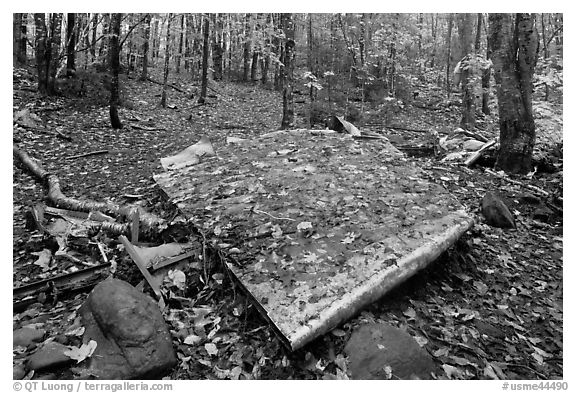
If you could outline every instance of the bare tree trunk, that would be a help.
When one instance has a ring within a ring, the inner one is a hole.
[[[201,91],[198,103],[202,104],[205,103],[207,90],[208,77],[207,79],[208,71],[209,49],[209,17],[205,13],[204,17],[203,30],[203,47],[202,70]]]
[[[91,30],[92,28],[92,38],[90,47],[91,61],[94,62],[96,57],[96,45],[98,21],[98,13],[94,13],[93,16]]]
[[[532,78],[536,62],[538,40],[535,24],[535,14],[489,14],[489,34],[495,73],[499,112],[500,140],[501,145],[497,160],[496,167],[510,173],[527,173],[532,170],[532,155],[536,137],[534,120],[532,112]]]
[[[447,39],[447,43],[446,66],[446,85],[448,96],[450,95],[451,91],[451,47],[453,24],[453,15],[451,12],[448,16]]]
[[[223,51],[222,32],[223,28],[222,23],[222,15],[212,14],[213,27],[212,36],[212,51],[213,73],[213,79],[216,81],[222,80],[223,74]]]
[[[190,42],[192,35],[193,30],[192,29],[193,25],[192,18],[191,19],[189,15],[186,21],[186,37],[185,42],[184,59],[185,57],[184,63],[184,67],[187,72],[191,72],[191,63],[190,59],[191,53],[191,47]]]
[[[275,34],[272,41],[274,52],[280,63],[276,62],[275,66],[274,79],[274,89],[280,91],[283,89],[283,75],[282,66],[284,59],[284,47],[281,43],[280,39],[278,38],[278,34]],[[276,14],[276,22],[274,19],[274,13],[272,16],[272,22],[274,26],[274,31],[277,32],[281,29],[281,17]]]
[[[429,64],[430,68],[434,68],[435,66],[436,55],[437,49],[437,32],[438,16],[434,14],[431,14],[431,26],[432,46],[432,50],[430,58],[430,62]]]
[[[144,34],[142,46],[142,71],[139,79],[142,81],[148,80],[148,58],[150,38],[151,16],[150,14],[146,14],[144,25]]]
[[[106,58],[104,55],[109,53],[108,50],[108,45],[109,39],[105,37],[101,41],[98,54],[99,59],[101,59],[103,64],[107,64]],[[106,12],[103,16],[102,27],[103,25],[102,31],[102,35],[106,35],[110,33],[110,14]]]
[[[286,37],[284,47],[284,69],[283,108],[283,115],[281,125],[281,129],[286,129],[293,128],[294,124],[293,82],[295,81],[293,79],[295,52],[295,43],[294,39],[295,35],[292,14],[283,14],[283,27]]]
[[[35,55],[37,67],[38,79],[38,91],[42,94],[48,94],[48,72],[49,62],[48,37],[48,32],[46,26],[44,13],[34,13],[34,17],[36,30],[35,45]]]
[[[110,117],[111,125],[114,129],[118,129],[122,128],[122,124],[119,118],[118,111],[119,101],[120,103],[119,94],[119,80],[120,58],[120,52],[119,39],[122,15],[121,13],[113,13],[111,20],[111,33],[109,50],[110,54],[111,82],[110,107]]]
[[[152,43],[152,57],[151,55],[152,64],[155,65],[155,61],[157,60],[159,56],[160,38],[160,22],[157,17],[156,19],[155,17],[153,33],[152,38],[153,36]]]
[[[48,79],[49,89],[50,94],[55,94],[55,84],[56,76],[59,64],[59,60],[61,40],[61,35],[63,14],[59,13],[53,13],[51,16],[50,29],[50,33],[51,37],[50,42],[51,47],[50,62]]]
[[[475,53],[479,53],[480,52],[481,42],[482,20],[482,13],[478,13],[477,15],[477,19],[476,32],[474,49]]]
[[[22,17],[23,13],[14,13],[13,16],[13,67],[20,63],[19,50],[21,34]]]
[[[481,82],[482,88],[482,113],[486,115],[490,115],[489,101],[490,91],[490,80],[492,69],[492,67],[488,67],[487,69],[483,70]],[[489,59],[491,58],[491,47],[489,37],[487,36],[486,58]]]
[[[250,70],[250,61],[251,39],[250,13],[245,15],[245,35],[244,39],[243,60],[243,76],[242,80],[245,82],[248,81],[249,74]]]
[[[163,85],[160,104],[164,109],[166,106],[167,82],[168,81],[169,69],[170,47],[170,30],[171,26],[172,14],[168,13],[167,23],[166,40],[165,53],[164,60],[165,58],[164,66],[164,70]]]
[[[185,19],[185,14],[182,14],[181,17],[180,33],[179,38],[178,51],[176,57],[176,74],[180,73],[180,67],[183,48],[184,31]]]
[[[361,18],[360,25],[360,33],[358,38],[360,55],[360,64],[363,68],[364,67],[366,60],[366,44],[365,46],[366,38],[366,24],[367,14],[363,13]]]
[[[35,46],[38,77],[38,89],[41,94],[46,95],[51,95],[55,94],[55,80],[58,64],[58,59],[60,44],[61,32],[62,14],[55,13],[50,15],[49,22],[49,27],[47,27],[45,13],[35,13],[34,15],[36,30],[36,46]]]
[[[76,32],[75,27],[76,15],[73,13],[68,13],[67,16],[66,42],[67,42],[66,52],[67,58],[67,63],[66,74],[68,78],[74,76],[76,69],[75,60]]]
[[[13,13],[13,65],[22,64],[26,64],[27,60],[27,20],[28,14],[24,13]]]
[[[392,96],[396,95],[395,89],[396,71],[396,48],[397,34],[398,22],[399,14],[395,13],[392,25],[392,37],[389,44],[389,49],[386,70],[387,68],[387,73],[386,78],[389,92]]]

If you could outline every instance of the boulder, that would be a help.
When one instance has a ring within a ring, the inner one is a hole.
[[[27,347],[31,344],[41,342],[46,332],[42,329],[38,329],[27,327],[22,328],[18,329],[13,332],[13,346],[18,346]]]
[[[31,355],[28,361],[28,367],[33,370],[37,371],[59,367],[71,362],[72,360],[69,356],[65,355],[65,351],[69,351],[69,347],[53,341],[50,341],[41,346],[33,355]]]
[[[88,373],[100,379],[148,379],[162,376],[176,365],[177,360],[168,328],[156,303],[149,297],[125,282],[117,279],[109,278],[97,285],[93,290],[80,310],[85,328],[83,339],[85,343],[94,340],[98,343],[95,351],[87,361]]]
[[[20,363],[16,363],[18,364],[13,364],[13,380],[19,380],[25,377],[26,373],[26,371],[24,365]]]
[[[365,325],[354,331],[344,349],[350,360],[349,368],[351,375],[351,379],[361,380],[366,379],[431,379],[431,373],[436,371],[435,365],[429,354],[417,344],[411,335],[404,331],[385,323],[374,323]]]
[[[502,199],[494,192],[487,192],[483,198],[481,204],[481,209],[487,223],[492,226],[502,228],[516,228],[514,217]]]
[[[533,214],[533,218],[543,222],[549,223],[553,217],[554,213],[552,210],[545,206],[541,206],[536,209],[535,210]]]

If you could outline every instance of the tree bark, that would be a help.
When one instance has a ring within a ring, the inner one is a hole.
[[[438,16],[435,17],[432,13],[431,20],[431,26],[432,46],[432,50],[430,58],[430,64],[429,62],[430,68],[434,69],[435,64],[436,55],[437,49],[437,32]]]
[[[35,52],[38,75],[38,89],[41,94],[46,95],[51,95],[55,94],[55,80],[58,64],[58,57],[60,45],[62,14],[55,13],[50,15],[48,28],[46,24],[46,18],[44,13],[35,13],[34,15],[36,30],[36,41]]]
[[[159,56],[160,38],[160,23],[159,19],[156,18],[154,22],[154,27],[152,45],[152,57],[151,55],[152,64],[156,65],[155,60],[156,59],[157,60]]]
[[[295,81],[293,79],[295,52],[295,43],[294,39],[295,35],[292,14],[283,14],[283,28],[285,35],[284,51],[283,84],[283,115],[281,125],[281,129],[286,129],[293,128],[294,124],[293,82]]]
[[[143,54],[142,63],[142,71],[139,79],[142,81],[148,80],[148,58],[150,38],[151,16],[150,14],[146,14],[144,25],[144,34],[142,46],[142,56]]]
[[[19,54],[19,49],[21,33],[22,17],[23,13],[14,13],[13,16],[13,65],[15,66],[20,63]]]
[[[242,80],[247,83],[250,71],[250,60],[251,38],[250,14],[246,14],[245,19],[245,32],[243,54],[243,76]]]
[[[92,31],[92,38],[90,46],[91,61],[94,62],[94,61],[96,57],[96,43],[97,35],[98,17],[99,13],[94,13],[92,17],[92,23],[91,27]]]
[[[178,50],[176,58],[176,74],[180,73],[180,68],[181,60],[183,49],[184,29],[185,23],[185,14],[182,14],[181,16],[180,33],[179,37]]]
[[[172,14],[168,14],[167,21],[166,42],[164,60],[165,58],[164,66],[163,89],[162,87],[161,100],[160,104],[164,109],[166,106],[167,84],[168,80],[169,70],[170,46],[170,32],[171,26]]]
[[[102,59],[103,64],[109,65],[109,62],[105,60],[108,56],[104,58],[104,54],[109,54],[108,48],[109,38],[104,37],[101,43],[99,48],[98,57]],[[102,30],[102,34],[106,36],[110,33],[110,14],[106,12],[103,16],[102,26],[103,26]]]
[[[118,113],[118,107],[120,102],[119,93],[119,81],[120,59],[120,48],[119,41],[122,13],[114,13],[112,16],[111,21],[109,53],[111,78],[110,99],[110,119],[112,128],[117,129],[123,128]]]
[[[66,54],[67,58],[66,75],[68,77],[74,76],[76,69],[75,61],[76,31],[75,27],[76,21],[76,14],[72,13],[68,13],[67,16],[66,43],[67,41]]]
[[[198,103],[202,104],[205,103],[207,91],[208,77],[207,79],[208,71],[209,49],[209,19],[208,15],[204,15],[203,32],[203,47],[202,68],[201,91]]]
[[[13,64],[26,64],[27,60],[27,26],[28,14],[24,13],[15,13],[13,21]]]
[[[535,126],[532,111],[532,91],[533,87],[532,78],[536,62],[538,38],[535,26],[535,14],[489,14],[489,33],[498,99],[500,134],[500,148],[495,166],[509,173],[527,173],[532,170],[532,156],[535,139]]]
[[[477,16],[476,32],[474,48],[475,53],[479,53],[480,52],[481,42],[482,20],[482,13],[478,13]]]
[[[360,64],[363,68],[364,67],[366,60],[366,44],[365,46],[366,38],[366,26],[367,14],[363,13],[361,18],[360,25],[360,32],[358,40],[359,44],[360,60]],[[419,40],[419,46],[421,45]]]
[[[62,22],[63,14],[59,13],[54,13],[51,15],[50,26],[50,37],[51,35],[50,44],[50,56],[48,78],[48,86],[49,94],[56,94],[55,87],[56,76],[59,64],[59,60],[61,40],[61,36]]]
[[[447,39],[446,65],[446,85],[448,96],[450,95],[451,91],[451,47],[453,24],[453,15],[451,12],[448,16]]]
[[[222,80],[223,74],[223,51],[222,32],[223,28],[221,19],[223,15],[212,14],[213,29],[212,34],[212,51],[213,73],[213,79],[216,81]]]

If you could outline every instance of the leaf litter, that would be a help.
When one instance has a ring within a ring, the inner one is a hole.
[[[178,379],[211,378],[247,379],[262,378],[346,379],[341,350],[353,328],[364,321],[382,320],[406,328],[431,353],[445,372],[444,378],[557,379],[563,376],[563,343],[562,218],[556,216],[546,223],[532,219],[533,208],[519,202],[522,188],[485,173],[479,168],[471,169],[438,162],[425,157],[411,157],[432,179],[445,186],[474,212],[485,190],[496,189],[505,190],[513,201],[523,230],[507,232],[480,224],[430,267],[384,298],[370,306],[357,317],[298,351],[291,353],[282,346],[269,326],[224,275],[224,280],[208,280],[192,299],[193,308],[168,307],[166,318],[175,337],[180,364],[171,377]],[[123,202],[124,197],[137,200],[142,207],[161,214],[172,212],[160,199],[151,174],[161,172],[160,159],[196,142],[209,131],[210,140],[225,144],[227,138],[249,139],[278,128],[281,98],[277,93],[253,87],[223,83],[215,86],[225,99],[212,99],[209,105],[193,109],[194,103],[179,93],[171,92],[168,99],[179,102],[177,109],[161,109],[152,98],[160,87],[123,79],[125,106],[120,110],[125,128],[115,133],[108,126],[108,107],[97,103],[75,102],[62,98],[40,98],[34,93],[20,91],[14,98],[14,111],[28,110],[34,126],[57,129],[73,138],[67,141],[28,127],[15,126],[14,137],[22,148],[41,160],[49,171],[58,175],[66,186],[65,192],[72,197]],[[43,267],[34,264],[45,249],[42,239],[25,228],[26,207],[43,199],[43,189],[18,167],[13,167],[14,248],[14,284],[44,275]],[[38,326],[54,332],[63,331],[86,295],[82,293],[69,300],[55,300],[46,307],[39,303],[14,316],[15,323],[24,318],[46,315],[51,317]],[[458,111],[436,114],[411,108],[409,113],[398,113],[397,123],[420,127],[438,127],[457,123]],[[278,220],[255,211],[264,221],[255,234],[270,233],[279,239],[291,230],[303,232],[315,229],[312,220],[299,220],[287,226],[272,223]],[[523,180],[553,192],[562,187],[562,174]],[[65,157],[106,149],[110,153],[69,160]],[[409,134],[389,130],[387,135],[392,142],[408,138]],[[103,239],[114,261],[122,260],[109,240]],[[356,235],[342,233],[342,246],[358,241]],[[312,367],[302,367],[309,353],[317,360]],[[176,284],[182,276],[173,276],[174,291],[186,295]],[[293,173],[313,173],[314,167],[302,167]],[[382,132],[382,126],[368,124],[375,132]],[[310,251],[308,258],[320,258],[320,253]],[[96,253],[87,257],[86,261],[100,259]],[[145,124],[145,130],[130,126]],[[292,191],[279,189],[279,195]],[[43,111],[58,106],[58,111]],[[308,201],[321,204],[328,201]]]

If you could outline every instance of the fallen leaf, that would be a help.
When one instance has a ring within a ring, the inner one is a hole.
[[[213,343],[206,343],[204,346],[204,347],[209,355],[213,356],[218,354],[218,350],[215,344]]]
[[[480,281],[474,281],[474,283],[473,284],[478,293],[483,296],[488,292],[488,286],[484,283]]]
[[[38,265],[39,266],[44,270],[48,270],[50,266],[50,263],[52,259],[52,253],[49,249],[45,249],[39,252],[34,252],[31,254],[38,256],[38,258],[34,263],[34,265]]]
[[[203,339],[199,336],[192,334],[190,335],[188,335],[184,340],[184,344],[191,345],[195,345],[199,344],[202,340]]]
[[[461,378],[462,376],[462,371],[456,367],[447,364],[443,364],[445,365],[442,365],[444,372],[446,373],[447,377],[451,379],[456,378]]]
[[[416,317],[416,311],[411,307],[409,307],[402,313],[406,316],[411,319],[415,319]]]
[[[87,358],[88,358],[92,355],[97,346],[97,341],[91,340],[87,343],[78,348],[76,347],[72,347],[68,350],[64,350],[64,354],[72,359],[76,360],[78,364]]]
[[[307,221],[306,221],[299,223],[297,226],[297,230],[302,231],[307,229],[311,229],[312,227],[312,223]]]

